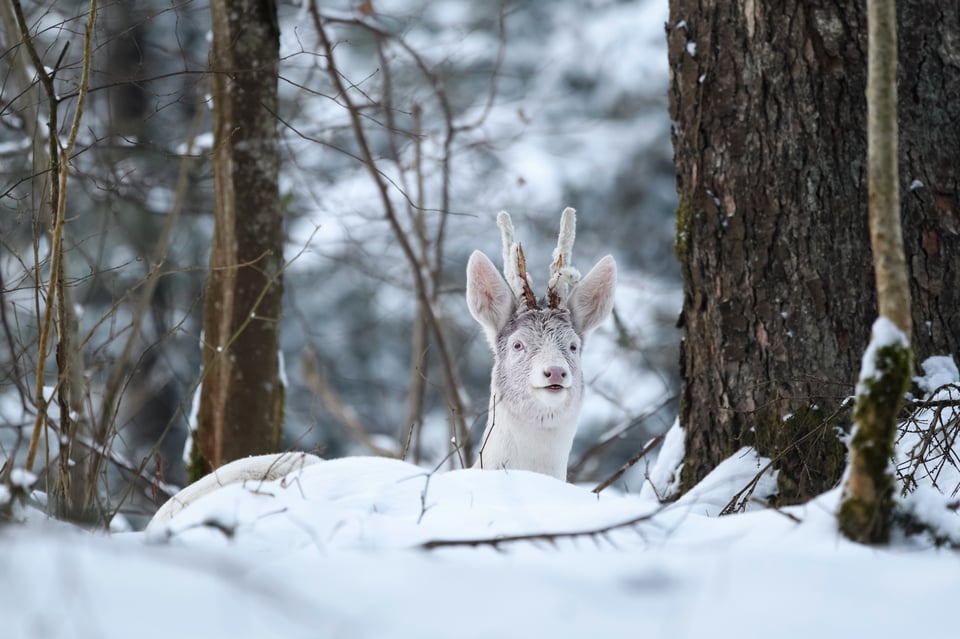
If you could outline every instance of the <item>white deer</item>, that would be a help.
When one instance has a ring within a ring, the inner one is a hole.
[[[514,242],[512,221],[505,211],[497,215],[504,243],[504,279],[490,260],[480,251],[473,252],[467,266],[467,300],[471,314],[482,326],[494,353],[489,416],[476,467],[488,469],[524,469],[542,473],[566,480],[567,461],[577,426],[583,390],[581,352],[585,335],[603,321],[612,309],[616,274],[615,260],[609,255],[600,260],[583,280],[570,263],[575,231],[575,211],[569,207],[562,213],[560,237],[553,258],[547,294],[542,302],[535,299],[526,270],[522,247]],[[282,478],[323,460],[308,453],[279,453],[242,458],[225,465],[181,490],[158,510],[146,528],[158,529],[199,498],[228,484],[243,482],[257,483]]]
[[[510,215],[503,211],[496,218],[502,234],[504,270],[503,278],[485,253],[476,250],[470,257],[467,268],[467,301],[470,312],[483,328],[494,355],[488,418],[475,467],[487,469],[517,469],[534,471],[566,480],[568,458],[577,428],[584,386],[581,365],[581,354],[586,334],[606,319],[613,306],[617,267],[612,256],[603,257],[583,279],[570,262],[575,233],[575,210],[567,207],[562,213],[560,234],[553,258],[546,297],[538,301],[532,290],[521,245],[514,241],[514,231]]]

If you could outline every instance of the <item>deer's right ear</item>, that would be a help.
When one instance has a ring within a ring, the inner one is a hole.
[[[584,335],[605,320],[613,308],[617,271],[615,260],[611,255],[607,255],[598,262],[573,290],[569,304],[574,326],[580,334]]]
[[[468,306],[471,314],[482,326],[491,346],[495,351],[497,337],[502,329],[513,315],[516,305],[513,293],[491,260],[482,251],[474,251],[470,256],[467,267],[467,281],[466,294]]]

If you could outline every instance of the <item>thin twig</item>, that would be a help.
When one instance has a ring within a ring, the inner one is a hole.
[[[599,493],[616,481],[629,469],[661,443],[665,437],[665,433],[661,433],[652,439],[613,474],[593,489],[592,492]]]
[[[353,102],[336,64],[333,52],[333,46],[327,35],[315,0],[310,2],[310,12],[326,57],[329,75],[350,117],[363,162],[374,181],[384,209],[384,214],[410,266],[418,298],[422,301],[426,317],[433,331],[442,365],[447,382],[446,386],[453,432],[462,434],[459,443],[470,458],[470,442],[464,419],[465,412],[459,390],[459,385],[444,331],[433,310],[421,265],[397,217],[385,182],[378,170],[360,119],[359,111]]]
[[[647,420],[677,398],[675,393],[664,397],[657,404],[648,408],[642,413],[610,429],[598,437],[594,444],[584,451],[570,468],[570,476],[577,476],[590,458],[601,453],[606,446],[622,437],[631,430],[641,425]]]
[[[37,415],[25,463],[25,469],[32,470],[42,429],[46,416],[47,399],[43,395],[45,361],[50,335],[53,311],[57,301],[55,297],[57,288],[62,291],[62,244],[66,202],[66,191],[69,162],[63,158],[69,158],[78,136],[88,87],[91,61],[91,44],[97,16],[97,0],[90,0],[89,14],[84,33],[82,66],[76,106],[66,145],[60,148],[56,130],[51,127],[51,160],[57,170],[57,190],[55,199],[56,205],[51,236],[51,277],[47,290],[46,303],[38,347],[38,361],[36,383]],[[22,9],[18,0],[13,0],[18,22],[26,46],[36,67],[37,72],[48,93],[52,124],[55,119],[57,104],[52,77],[46,73],[42,61],[33,46]],[[61,315],[61,324],[64,331],[68,331],[71,325]],[[61,294],[60,300],[61,314],[69,312]],[[61,409],[62,419],[72,420],[69,410]],[[62,370],[60,376],[65,377],[68,371]],[[69,346],[65,344],[63,351],[69,350]]]
[[[376,455],[389,458],[397,458],[397,453],[384,448],[378,445],[372,437],[368,434],[352,409],[340,396],[338,392],[329,383],[321,372],[317,354],[308,348],[301,357],[301,370],[304,383],[321,402],[325,410],[337,420],[352,436],[369,449]]]
[[[131,357],[135,345],[141,334],[143,319],[151,307],[153,296],[162,273],[161,267],[165,259],[173,229],[178,220],[185,202],[190,180],[189,171],[193,163],[191,157],[194,143],[203,119],[203,110],[198,108],[188,135],[186,149],[180,163],[173,203],[165,220],[155,247],[150,269],[142,285],[143,290],[132,314],[128,335],[120,354],[116,359],[104,388],[99,424],[94,436],[99,443],[105,446],[110,436],[119,407],[118,397],[123,386],[126,373],[127,363]],[[91,466],[88,478],[88,502],[91,497],[96,477],[100,469],[100,461],[95,461]]]
[[[759,470],[749,482],[739,491],[730,500],[719,513],[720,516],[743,512],[748,501],[755,500],[753,493],[759,483],[760,479],[770,470],[773,465],[773,461],[771,460]]]

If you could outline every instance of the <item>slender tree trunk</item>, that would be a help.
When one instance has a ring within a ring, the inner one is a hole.
[[[282,286],[283,242],[278,183],[278,135],[276,126],[279,37],[275,3],[268,0],[215,0],[211,5],[213,32],[211,63],[214,111],[215,228],[205,303],[203,372],[195,462],[192,475],[201,474],[240,457],[279,449],[284,392],[278,375],[279,323]]]
[[[37,414],[24,466],[32,471],[41,434],[46,427],[47,411],[52,399],[43,396],[47,350],[55,326],[57,375],[56,400],[60,410],[58,465],[56,479],[47,487],[51,502],[59,517],[93,522],[98,515],[93,507],[97,486],[97,456],[76,442],[78,438],[93,439],[91,423],[83,408],[87,391],[78,321],[66,275],[64,248],[69,160],[75,146],[83,117],[93,53],[93,41],[98,13],[97,0],[91,0],[82,42],[83,50],[77,97],[68,135],[65,139],[60,137],[59,106],[62,99],[56,95],[54,79],[29,31],[29,26],[21,4],[14,0],[0,10],[11,44],[18,42],[13,55],[14,80],[19,82],[29,105],[24,120],[32,140],[33,169],[31,203],[38,226],[45,226],[50,236],[49,275],[38,338],[36,402]],[[38,128],[44,102],[47,113],[45,135]],[[41,276],[37,269],[37,295],[41,294]],[[28,58],[34,67],[36,87],[27,63]]]
[[[866,169],[866,14],[860,1],[749,0],[735,3],[671,0],[671,17],[667,29],[672,81],[670,96],[679,198],[676,247],[684,279],[681,421],[687,436],[683,483],[688,488],[742,445],[751,444],[776,460],[782,501],[803,500],[836,484],[844,466],[844,451],[834,427],[850,424],[840,405],[850,393],[868,337],[870,318],[876,316],[875,280],[869,256]],[[915,66],[903,63],[900,79],[902,140],[900,159],[907,168],[903,188],[913,185],[904,214],[908,259],[920,262],[911,283],[918,334],[918,354],[955,353],[960,337],[960,236],[957,232],[959,147],[956,102],[951,96],[960,78],[960,23],[954,3],[914,0],[901,8],[902,52]],[[945,304],[939,292],[949,290],[953,305]]]
[[[855,420],[856,431],[851,441],[849,470],[838,516],[839,528],[849,539],[868,543],[887,543],[893,512],[893,478],[889,468],[893,455],[898,416],[912,374],[910,296],[901,229],[898,163],[896,1],[892,0],[867,0],[869,33],[868,64],[868,169],[870,230],[880,317],[874,326],[871,345],[865,354],[856,396]]]

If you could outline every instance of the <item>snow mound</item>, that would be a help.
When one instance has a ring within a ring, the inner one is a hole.
[[[759,500],[772,491],[773,476],[762,472],[767,462],[748,449],[728,459],[703,482],[671,505],[635,495],[601,494],[530,472],[464,470],[436,474],[399,461],[379,458],[348,458],[316,463],[275,481],[236,483],[207,494],[155,531],[101,537],[36,523],[0,529],[0,609],[5,639],[159,637],[396,637],[400,639],[609,636],[750,638],[770,636],[804,639],[814,636],[949,636],[954,623],[944,614],[960,584],[954,560],[910,542],[885,549],[866,548],[844,540],[836,530],[837,489],[807,504],[778,511],[760,507],[744,514],[714,517],[750,481]]]
[[[600,496],[544,475],[523,471],[495,472],[470,469],[433,473],[401,461],[372,457],[352,457],[321,462],[274,481],[231,484],[201,498],[166,524],[147,534],[152,542],[168,540],[181,545],[215,545],[250,544],[268,549],[280,535],[287,546],[361,550],[412,547],[435,540],[488,538],[577,529],[586,521],[595,526],[610,525],[658,508],[658,504],[645,504],[613,494]]]
[[[952,356],[932,356],[923,361],[921,366],[925,374],[914,379],[919,388],[926,393],[928,399],[955,399],[958,389],[953,389],[954,397],[950,397],[951,389],[942,387],[960,384],[960,373]],[[932,397],[938,390],[945,396]]]

